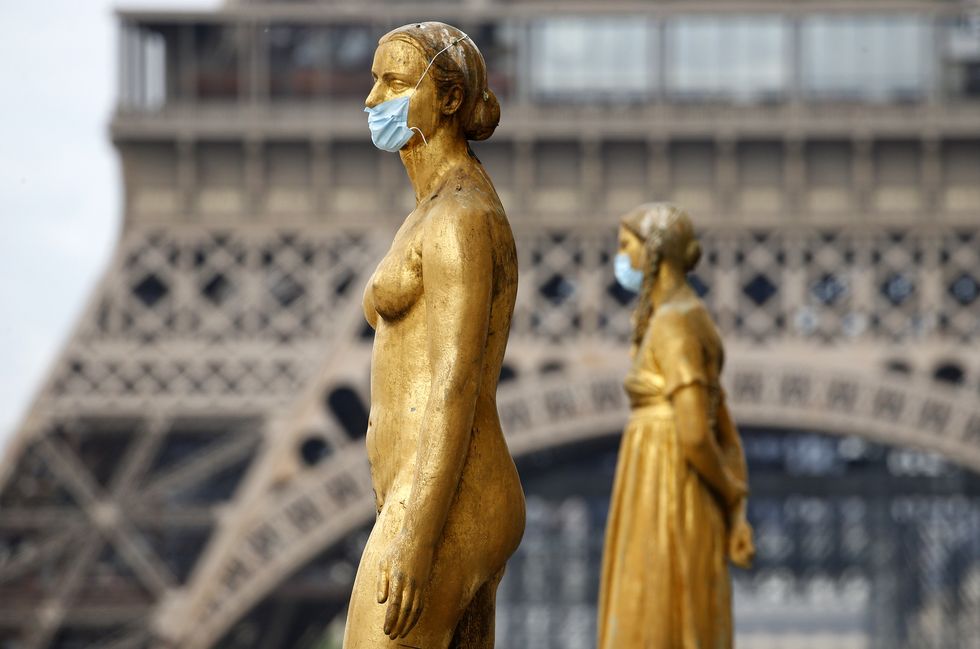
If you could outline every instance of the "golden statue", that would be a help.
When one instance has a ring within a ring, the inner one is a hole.
[[[375,83],[365,103],[373,140],[382,149],[398,151],[416,194],[416,209],[405,219],[365,289],[365,317],[376,330],[371,369],[371,408],[366,439],[378,514],[359,566],[349,607],[344,644],[345,649],[393,647],[493,649],[495,594],[507,560],[520,543],[526,518],[523,491],[499,424],[495,395],[517,291],[516,249],[510,226],[490,178],[467,144],[491,136],[499,120],[499,104],[487,86],[485,61],[473,41],[458,29],[439,22],[401,26],[380,39],[371,70]]]
[[[740,440],[718,381],[724,356],[721,339],[703,303],[686,282],[686,274],[696,266],[702,252],[688,215],[672,205],[659,203],[640,206],[621,219],[616,274],[622,286],[639,292],[639,304],[633,316],[632,365],[625,382],[632,410],[621,444],[607,528],[600,589],[598,649],[729,649],[732,645],[731,596],[727,560],[747,568],[754,553],[751,529],[745,518],[746,466]]]

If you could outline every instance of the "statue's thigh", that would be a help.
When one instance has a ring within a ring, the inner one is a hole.
[[[495,603],[496,591],[504,571],[500,571],[480,587],[470,601],[457,624],[451,644],[449,649],[493,649],[495,634]]]

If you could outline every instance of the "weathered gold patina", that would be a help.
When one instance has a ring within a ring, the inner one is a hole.
[[[632,266],[645,272],[634,322],[631,369],[625,382],[632,410],[621,445],[606,534],[598,622],[598,649],[726,649],[732,646],[731,598],[727,559],[741,566],[748,566],[754,553],[751,528],[745,518],[747,473],[742,446],[718,381],[723,362],[722,342],[708,313],[684,277],[698,262],[701,251],[688,215],[672,205],[659,203],[640,206],[622,218],[618,251],[629,255]]]
[[[370,280],[364,294],[364,314],[376,331],[371,372],[371,408],[366,441],[379,514],[363,554],[353,589],[344,641],[345,649],[395,647],[492,649],[495,593],[506,562],[521,541],[525,517],[523,491],[498,420],[495,395],[517,291],[516,252],[512,232],[490,178],[466,141],[489,137],[499,121],[499,105],[487,86],[485,62],[474,43],[456,28],[437,22],[400,27],[381,38],[371,71],[376,81],[365,103],[369,107],[410,93],[408,126],[418,130],[399,153],[415,191],[417,206],[401,225],[388,252]]]

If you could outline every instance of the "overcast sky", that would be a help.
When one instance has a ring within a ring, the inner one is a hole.
[[[137,8],[214,7],[218,0],[0,0],[0,15],[6,27],[0,50],[0,79],[4,85],[0,134],[0,298],[3,316],[0,320],[0,447],[4,446],[19,424],[28,405],[64,344],[106,265],[119,230],[121,189],[118,164],[108,138],[107,126],[116,92],[116,31],[113,13],[114,7]]]

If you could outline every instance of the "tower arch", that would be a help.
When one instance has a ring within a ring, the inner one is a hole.
[[[727,371],[728,398],[739,426],[762,427],[793,431],[812,431],[860,438],[874,443],[929,452],[980,474],[980,405],[968,391],[946,389],[940,384],[898,379],[874,371],[858,371],[828,364],[802,366],[773,358],[735,359]],[[374,513],[374,501],[363,446],[356,442],[294,481],[286,491],[269,496],[254,505],[254,523],[240,535],[240,544],[225,555],[221,578],[215,583],[199,616],[189,619],[181,646],[202,649],[212,646],[230,626],[286,577],[334,543],[368,524]],[[550,375],[521,377],[499,388],[498,407],[511,451],[516,459],[618,434],[628,417],[628,405],[621,387],[622,371],[576,377]]]

